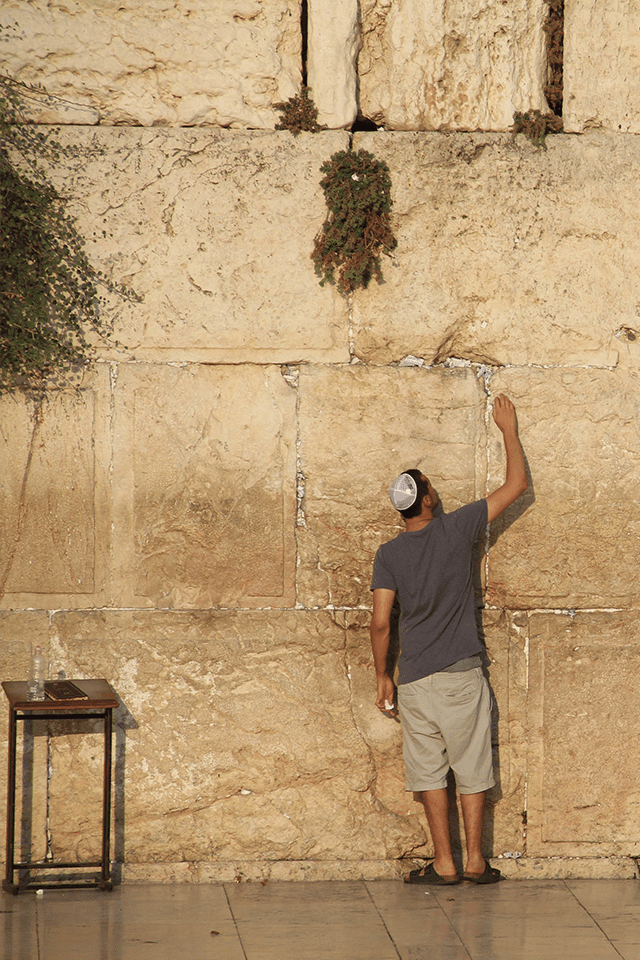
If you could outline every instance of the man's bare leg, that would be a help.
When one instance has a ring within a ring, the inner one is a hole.
[[[485,867],[485,862],[482,851],[482,838],[485,792],[473,794],[461,794],[460,797],[466,841],[467,856],[466,860],[465,873],[476,874],[482,874]]]
[[[428,824],[435,850],[435,859],[432,866],[440,876],[446,879],[451,879],[456,876],[457,871],[452,857],[451,840],[449,821],[449,804],[447,788],[420,792],[420,797],[425,809]]]

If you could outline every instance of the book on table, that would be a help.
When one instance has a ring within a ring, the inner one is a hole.
[[[55,681],[45,681],[45,693],[47,698],[55,701],[72,700],[84,700],[89,699],[89,696],[70,680],[59,680]]]

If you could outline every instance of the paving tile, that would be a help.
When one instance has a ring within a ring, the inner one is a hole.
[[[42,897],[28,891],[15,897],[3,893],[0,903],[0,960],[317,960],[549,960],[640,960],[640,883],[632,880],[578,880],[574,881],[513,881],[487,887],[424,888],[395,881],[243,884],[125,885],[106,895],[97,891],[46,891]]]
[[[5,960],[38,960],[37,928],[35,903],[33,897],[17,897],[4,893],[0,899],[0,956]]]
[[[469,954],[453,926],[431,892],[426,887],[407,885],[393,881],[367,882],[366,887],[377,909],[402,960],[433,960],[436,949],[438,960],[469,960]]]
[[[640,884],[636,878],[631,880],[578,880],[566,881],[566,885],[607,937],[624,960],[640,960]]]
[[[124,887],[106,895],[95,891],[47,891],[37,904],[40,953],[38,960],[138,960],[240,960],[244,957],[230,913],[223,888],[219,886],[167,886]]]
[[[439,889],[434,894],[465,946],[472,960],[539,960],[540,956],[547,960],[617,960],[619,954],[562,881],[523,881],[480,887],[465,884],[446,894]]]
[[[247,960],[354,960],[398,960],[398,953],[363,884],[344,882],[290,883],[271,883],[259,888],[242,885],[225,887]]]

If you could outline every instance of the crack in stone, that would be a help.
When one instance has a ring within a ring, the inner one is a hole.
[[[23,532],[26,515],[26,490],[32,464],[33,454],[43,417],[43,400],[40,396],[35,401],[34,409],[32,417],[33,425],[27,453],[27,458],[23,475],[18,504],[18,517],[15,536],[0,583],[0,601],[4,596],[7,582],[11,572],[17,551]]]

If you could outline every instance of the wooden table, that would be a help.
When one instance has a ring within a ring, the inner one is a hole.
[[[119,704],[111,685],[105,679],[73,680],[89,699],[31,701],[27,700],[28,682],[3,682],[2,686],[9,702],[8,784],[6,846],[6,873],[2,889],[15,894],[24,889],[35,889],[94,886],[104,890],[112,889],[110,874],[110,833],[112,742],[112,712]],[[58,720],[101,719],[104,724],[104,758],[102,836],[102,855],[100,861],[80,862],[18,862],[14,862],[15,824],[16,755],[17,724],[20,720]],[[100,879],[78,882],[29,880],[23,884],[14,883],[14,871],[34,869],[46,870],[71,868],[75,870],[100,867]]]

